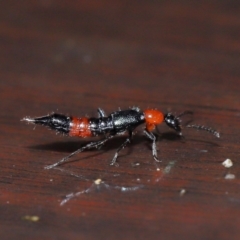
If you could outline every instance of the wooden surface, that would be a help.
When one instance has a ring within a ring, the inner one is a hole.
[[[239,149],[240,117],[240,14],[240,1],[66,1],[26,1],[3,1],[0,10],[0,122],[1,126],[0,177],[0,239],[135,239],[240,239],[240,153]],[[110,167],[109,163],[125,136],[115,138],[100,150],[84,152],[75,157],[73,162],[64,165],[57,169],[45,170],[44,166],[54,163],[91,139],[78,139],[59,136],[41,127],[36,128],[19,121],[26,116],[41,116],[53,111],[78,116],[96,116],[96,108],[101,107],[108,112],[137,105],[143,109],[151,107],[179,113],[184,110],[194,110],[194,122],[214,127],[221,132],[221,139],[216,138],[210,134],[189,129],[182,130],[186,139],[181,139],[165,126],[160,126],[159,130],[162,134],[158,142],[158,153],[163,162],[156,165],[151,156],[150,144],[141,133],[142,127],[138,129],[132,145],[122,152],[119,159],[120,167]],[[229,169],[224,168],[221,163],[229,157],[235,164]],[[225,179],[227,174],[233,174],[236,179]],[[98,186],[93,181],[97,179],[104,181]],[[72,198],[66,199],[67,194],[71,194]]]

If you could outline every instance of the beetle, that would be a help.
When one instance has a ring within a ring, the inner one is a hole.
[[[104,136],[104,138],[100,140],[88,143],[57,162],[44,168],[50,169],[63,163],[76,154],[88,149],[98,148],[104,145],[107,141],[120,134],[127,132],[128,136],[117,150],[110,164],[111,165],[115,165],[119,152],[131,142],[135,128],[142,124],[145,124],[145,128],[143,131],[147,138],[151,140],[152,144],[152,155],[155,161],[159,162],[157,155],[156,141],[157,139],[153,132],[156,126],[164,122],[171,128],[175,130],[180,136],[182,135],[181,116],[193,113],[190,111],[186,111],[177,116],[176,116],[171,113],[164,113],[156,109],[147,109],[143,111],[136,106],[126,110],[120,110],[112,112],[107,117],[103,109],[99,108],[97,109],[98,113],[98,117],[73,117],[55,113],[40,117],[34,118],[26,117],[22,120],[31,123],[46,126],[55,131],[66,135],[79,137],[83,138],[100,136]],[[215,136],[219,138],[220,136],[219,132],[209,127],[201,125],[187,125],[188,128],[195,128],[199,130],[204,130],[211,133]]]

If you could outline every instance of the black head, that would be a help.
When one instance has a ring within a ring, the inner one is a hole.
[[[173,129],[181,135],[181,127],[179,117],[177,117],[170,113],[168,113],[164,115],[164,120],[167,125],[171,128]]]
[[[177,116],[172,115],[174,114],[168,113],[164,115],[164,120],[167,125],[171,128],[175,130],[180,135],[182,135],[181,130],[182,130],[181,125],[181,121],[180,117],[184,116],[182,115],[192,114],[190,115],[194,114],[190,111],[187,111],[183,112]],[[215,136],[219,138],[220,136],[219,132],[211,128],[206,126],[193,124],[194,125],[187,125],[184,127],[190,128],[194,128],[198,130],[203,130],[213,134]]]

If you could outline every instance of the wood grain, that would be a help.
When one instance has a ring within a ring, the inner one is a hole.
[[[240,68],[239,1],[91,1],[3,1],[0,10],[0,89],[1,94],[0,109],[1,148],[0,157],[0,201],[1,205],[0,224],[0,239],[6,239],[166,239],[240,239],[239,147],[240,119]],[[133,143],[120,154],[119,167],[108,166],[116,150],[124,140],[124,136],[116,137],[100,150],[84,152],[75,157],[72,162],[51,170],[45,170],[44,166],[52,164],[92,139],[78,139],[59,136],[41,127],[34,128],[19,121],[26,116],[39,116],[54,112],[78,116],[96,116],[97,107],[103,108],[107,113],[137,105],[143,109],[150,107],[178,113],[184,110],[194,110],[194,122],[213,127],[221,132],[220,140],[207,133],[188,129],[183,130],[185,138],[181,139],[165,126],[159,126],[158,154],[162,161],[158,166],[152,159],[150,144],[143,135],[140,127],[134,137]],[[228,158],[233,161],[233,168],[225,169],[221,163]],[[226,174],[234,174],[235,179],[225,179]],[[99,186],[93,182],[98,179],[103,179]]]

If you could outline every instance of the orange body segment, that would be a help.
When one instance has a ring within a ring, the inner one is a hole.
[[[164,120],[164,114],[158,110],[152,109],[148,109],[144,111],[144,114],[146,123],[146,127],[148,131],[152,131],[155,127],[157,125],[163,122]]]
[[[69,135],[71,136],[86,137],[91,137],[92,135],[92,134],[89,127],[89,119],[84,117],[83,118],[79,118],[73,117],[71,122],[70,124],[70,128]]]

